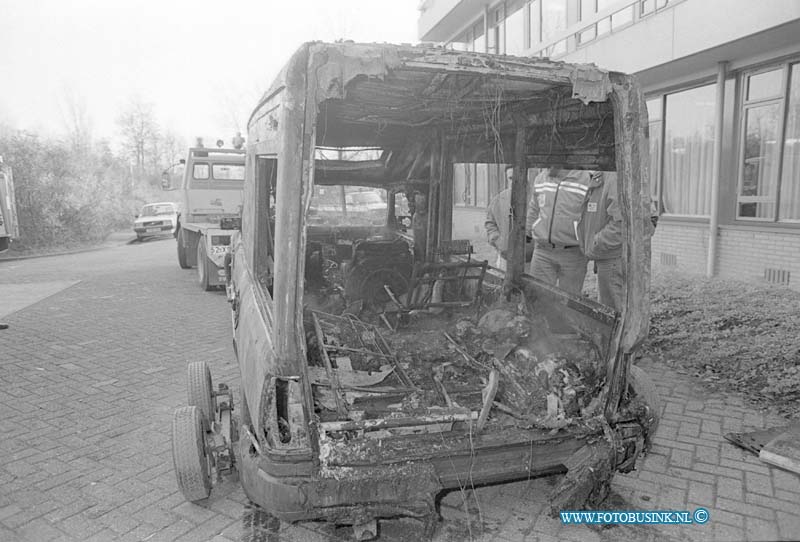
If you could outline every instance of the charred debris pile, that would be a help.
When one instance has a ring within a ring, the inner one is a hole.
[[[457,424],[480,431],[487,427],[533,427],[554,432],[573,424],[586,423],[602,414],[600,393],[604,380],[604,364],[596,347],[576,334],[551,334],[546,316],[521,296],[517,302],[498,301],[488,306],[486,298],[462,307],[432,307],[386,318],[394,302],[402,304],[408,293],[393,301],[381,296],[377,303],[362,299],[350,304],[327,301],[326,309],[339,308],[338,314],[307,308],[304,315],[309,364],[309,375],[314,392],[315,409],[323,424],[340,424],[342,429],[366,427],[380,435],[449,431]],[[429,423],[415,426],[415,421],[393,427],[392,419],[428,419]],[[374,426],[363,425],[371,420],[382,420]]]

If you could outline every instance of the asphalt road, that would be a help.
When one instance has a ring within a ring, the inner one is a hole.
[[[193,361],[208,361],[215,383],[225,381],[238,393],[238,371],[232,350],[229,309],[223,291],[203,293],[196,283],[196,273],[178,268],[173,238],[138,243],[133,242],[86,253],[0,262],[0,318],[11,326],[0,334],[0,512],[0,541],[93,540],[179,540],[183,541],[224,540],[314,541],[350,539],[352,531],[318,522],[284,524],[250,507],[237,481],[228,479],[216,485],[209,500],[198,504],[186,503],[177,488],[172,468],[170,425],[174,408],[186,404],[186,363]],[[472,540],[491,541],[539,540],[544,541],[655,540],[655,532],[623,527],[607,532],[563,525],[546,515],[548,491],[558,480],[557,476],[495,486],[455,491],[441,497],[442,520],[435,538],[440,541]],[[381,523],[381,540],[419,540],[418,527],[411,522],[395,520]]]

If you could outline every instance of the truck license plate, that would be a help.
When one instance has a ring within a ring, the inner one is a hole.
[[[212,255],[221,254],[225,254],[230,251],[228,246],[211,246],[211,253]]]
[[[146,232],[149,233],[161,232],[161,228],[146,228]]]

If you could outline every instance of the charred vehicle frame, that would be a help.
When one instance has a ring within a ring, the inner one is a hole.
[[[308,43],[298,50],[256,107],[249,122],[242,230],[234,236],[232,257],[227,269],[235,349],[241,373],[240,477],[248,498],[283,520],[321,519],[354,525],[359,539],[374,534],[378,518],[414,516],[430,527],[435,523],[437,494],[465,485],[501,482],[566,471],[552,498],[552,510],[592,507],[603,499],[614,472],[633,469],[658,421],[659,405],[652,382],[630,362],[648,331],[650,243],[647,119],[643,98],[634,77],[590,66],[411,46]],[[616,171],[623,215],[624,305],[621,313],[537,280],[524,273],[527,183],[513,182],[508,270],[502,273],[471,257],[469,243],[452,239],[454,163],[511,164],[518,180],[528,178],[533,167]],[[205,371],[195,367],[190,401],[199,407],[226,399],[216,416],[180,414],[198,429],[198,448],[180,450],[179,486],[191,500],[209,493],[189,491],[207,476],[190,465],[222,454],[228,467],[226,447],[209,448],[231,403],[198,375]],[[343,224],[310,219],[318,191],[343,184],[387,191],[385,224]],[[413,193],[423,195],[414,212],[418,228],[401,215],[397,202],[403,195],[413,204]],[[425,341],[428,349],[441,337],[443,358],[431,359],[413,344]],[[548,322],[555,318],[570,327],[570,334],[549,333]],[[456,376],[473,387],[454,386]]]

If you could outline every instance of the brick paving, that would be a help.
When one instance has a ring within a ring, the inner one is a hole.
[[[349,539],[349,530],[315,522],[286,525],[249,509],[239,484],[230,479],[216,487],[207,503],[187,504],[177,490],[172,469],[169,429],[173,410],[186,402],[185,369],[187,361],[209,361],[215,381],[226,381],[238,391],[238,374],[231,348],[228,308],[222,293],[202,293],[194,283],[194,273],[177,268],[172,240],[121,247],[79,256],[40,259],[30,262],[0,263],[0,289],[26,282],[81,281],[4,317],[12,328],[0,332],[0,433],[0,488],[0,541],[94,540],[203,541],[249,540],[250,524],[260,525],[259,536],[263,540],[316,541]],[[724,432],[763,428],[785,420],[752,409],[735,396],[707,393],[689,377],[644,359],[642,366],[653,376],[664,403],[664,413],[651,452],[633,473],[615,476],[608,508],[627,510],[708,508],[711,520],[706,525],[642,527],[625,526],[596,530],[581,526],[566,526],[546,515],[548,491],[559,481],[557,476],[447,493],[440,501],[443,520],[434,539],[441,541],[555,541],[800,540],[800,476],[761,464],[756,457],[729,444],[721,437]],[[414,522],[398,520],[381,525],[384,540],[414,539]]]

